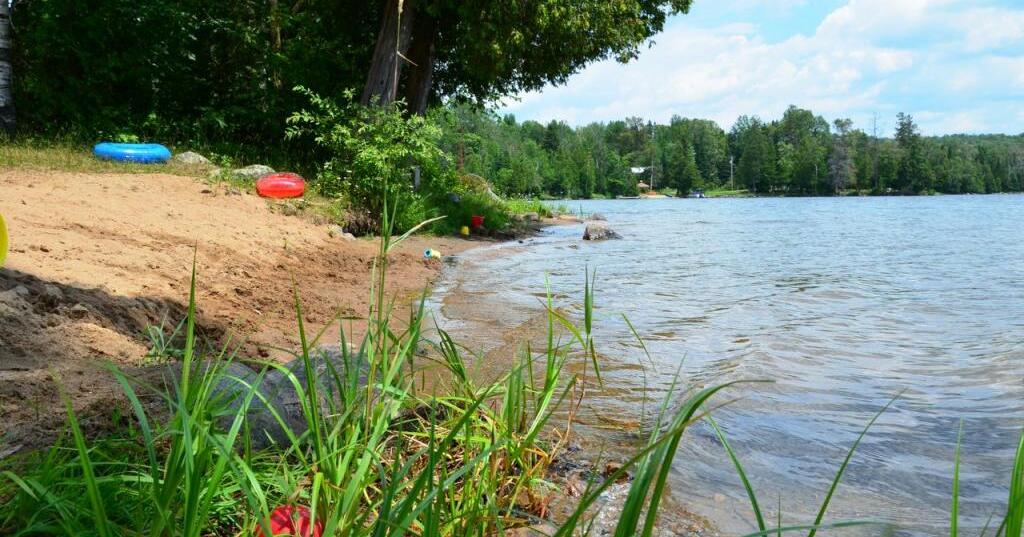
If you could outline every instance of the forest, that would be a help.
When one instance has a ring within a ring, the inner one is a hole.
[[[466,171],[488,178],[505,194],[583,198],[636,194],[636,185],[640,180],[658,189],[670,189],[683,195],[698,190],[744,190],[761,195],[832,195],[850,193],[890,194],[1018,192],[1024,190],[1024,135],[947,136],[923,137],[910,115],[898,114],[896,131],[889,136],[855,129],[849,119],[836,120],[831,124],[811,111],[791,106],[780,119],[768,122],[754,116],[739,117],[728,132],[710,120],[673,117],[666,126],[635,117],[573,128],[563,122],[517,122],[513,116],[502,117],[467,107],[451,107],[437,111],[438,121],[445,126],[445,148]],[[641,173],[631,173],[631,168],[645,168]]]

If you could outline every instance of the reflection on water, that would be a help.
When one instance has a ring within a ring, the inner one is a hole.
[[[947,524],[954,445],[959,419],[964,419],[961,526],[979,528],[1004,506],[1012,458],[1024,419],[1024,196],[949,197],[921,198],[580,201],[583,211],[603,213],[624,240],[584,244],[579,226],[555,227],[508,255],[501,247],[470,252],[447,282],[441,309],[444,324],[462,339],[488,353],[479,367],[495,376],[507,368],[514,342],[542,331],[545,276],[561,304],[573,313],[580,313],[585,266],[598,270],[596,331],[606,385],[589,389],[582,433],[591,444],[632,449],[644,419],[644,395],[657,402],[669,388],[678,369],[689,386],[739,379],[770,379],[775,382],[731,390],[740,399],[715,412],[766,504],[775,506],[780,498],[786,522],[807,522],[812,517],[833,473],[866,421],[896,393],[907,390],[865,438],[834,500],[831,519],[868,518],[895,521],[907,534],[936,534]],[[673,494],[733,532],[752,528],[739,481],[707,426],[692,429],[674,467]],[[620,315],[627,314],[646,341],[650,363]]]

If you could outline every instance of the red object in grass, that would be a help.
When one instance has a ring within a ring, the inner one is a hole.
[[[471,218],[471,227],[474,229],[478,229],[484,226],[484,216],[474,215]]]
[[[293,536],[300,537],[322,537],[323,529],[323,524],[319,521],[311,526],[309,509],[303,506],[282,505],[278,507],[271,513],[270,520],[271,535]],[[256,531],[256,537],[264,537],[262,529],[258,524]]]
[[[293,173],[273,173],[261,177],[256,183],[256,189],[258,194],[263,197],[276,198],[288,198],[301,197],[305,189],[305,181],[300,175]]]

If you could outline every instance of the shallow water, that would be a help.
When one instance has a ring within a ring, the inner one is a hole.
[[[810,522],[845,452],[870,418],[896,394],[906,390],[869,432],[838,490],[828,519],[868,519],[896,522],[902,535],[936,535],[948,527],[952,464],[958,424],[963,419],[961,527],[979,528],[1004,508],[1014,448],[1024,425],[1024,196],[949,196],[945,197],[682,200],[673,199],[572,202],[571,207],[603,214],[624,240],[593,243],[580,241],[581,226],[556,226],[524,244],[471,251],[444,284],[439,305],[443,325],[487,354],[479,366],[493,377],[506,370],[513,342],[542,330],[545,277],[559,303],[571,312],[580,313],[585,266],[597,270],[596,332],[606,385],[590,387],[580,432],[592,450],[632,451],[653,408],[643,400],[661,401],[678,370],[688,387],[738,379],[769,379],[775,382],[731,389],[719,402],[740,398],[714,412],[773,518],[780,499],[785,522]],[[688,432],[672,474],[672,494],[695,511],[708,515],[728,534],[754,528],[739,480],[708,426],[700,425]],[[620,314],[626,314],[642,335],[653,360],[648,361]]]

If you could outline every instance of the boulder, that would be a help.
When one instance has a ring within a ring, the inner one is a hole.
[[[355,241],[356,237],[352,234],[345,231],[341,226],[335,225],[331,225],[328,229],[329,236],[339,238],[347,242]]]
[[[213,163],[208,159],[200,154],[190,151],[177,154],[171,159],[175,162],[188,165],[196,165],[209,166]]]
[[[262,374],[241,363],[233,362],[225,366],[212,391],[211,398],[219,408],[219,426],[228,429],[252,388],[258,390],[248,405],[248,428],[253,449],[264,449],[274,444],[289,444],[289,437],[281,422],[297,437],[302,435],[308,428],[300,400],[301,394],[295,387],[295,380],[306,390],[306,372],[304,360],[298,358],[285,365],[283,369],[271,368]],[[329,412],[347,396],[363,396],[369,367],[361,355],[351,354],[347,363],[337,346],[320,346],[310,352],[310,361],[314,368],[322,413]],[[180,378],[181,362],[176,362],[167,366],[163,380],[168,388]],[[199,363],[199,371],[203,372],[213,365],[212,360]],[[271,406],[280,419],[270,410]],[[237,445],[242,446],[241,438]]]
[[[587,224],[583,236],[583,240],[588,240],[595,241],[611,239],[618,239],[622,237],[619,234],[609,227],[605,222],[595,221]]]
[[[254,180],[268,174],[274,173],[276,171],[268,166],[256,164],[240,168],[233,169],[230,173],[233,175]]]

